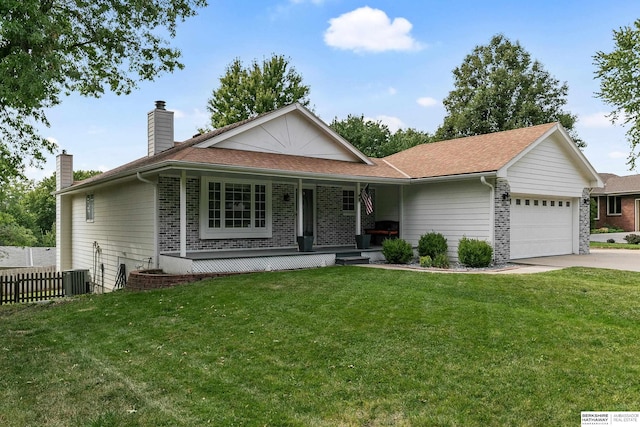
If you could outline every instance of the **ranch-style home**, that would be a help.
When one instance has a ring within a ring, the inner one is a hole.
[[[619,176],[614,174],[602,173],[601,178],[604,183],[602,187],[594,188],[591,195],[596,205],[594,221],[596,228],[607,227],[616,227],[628,232],[640,231],[640,175]]]
[[[108,290],[121,280],[124,270],[158,268],[168,273],[189,273],[273,270],[333,265],[342,254],[382,261],[380,237],[399,237],[416,246],[421,235],[433,231],[442,233],[448,240],[450,258],[456,259],[458,242],[463,236],[485,240],[492,245],[496,264],[533,256],[589,253],[589,191],[602,185],[601,179],[558,122],[497,133],[420,145],[382,159],[368,158],[302,105],[296,104],[177,143],[173,139],[173,115],[160,100],[148,115],[148,156],[80,182],[73,182],[73,156],[64,152],[57,157],[57,269],[89,269],[94,281]]]

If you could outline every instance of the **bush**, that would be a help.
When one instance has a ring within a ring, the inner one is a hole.
[[[615,243],[615,240],[610,238],[611,239],[607,239],[607,243]]]
[[[420,237],[418,245],[418,256],[429,256],[434,260],[438,254],[446,254],[448,249],[447,242],[446,238],[440,233],[431,232],[423,235]]]
[[[412,260],[414,255],[412,246],[406,241],[402,239],[387,239],[383,241],[382,248],[382,252],[387,262],[394,264],[407,264]]]
[[[433,260],[433,264],[432,262],[433,267],[447,269],[450,267],[449,259],[446,253],[439,253]]]
[[[634,234],[630,234],[626,236],[625,235],[624,240],[625,240],[630,244],[640,244],[640,235]]]
[[[476,268],[489,266],[491,263],[493,253],[493,249],[487,242],[476,239],[469,239],[464,237],[459,241],[458,252],[458,258],[460,263],[466,266]]]
[[[424,268],[428,268],[433,266],[433,261],[431,257],[427,255],[428,256],[421,256],[420,259],[420,266]]]

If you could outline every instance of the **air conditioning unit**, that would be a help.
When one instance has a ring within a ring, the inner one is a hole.
[[[90,292],[90,281],[89,270],[69,270],[63,272],[63,281],[64,295],[69,296],[85,294]]]

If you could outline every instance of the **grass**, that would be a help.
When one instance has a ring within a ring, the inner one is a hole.
[[[169,289],[141,293],[117,292],[56,303],[0,307],[0,367],[0,426],[183,426],[204,425],[339,426],[428,426],[578,425],[581,410],[636,411],[640,408],[640,360],[640,273],[575,268],[533,275],[440,274],[345,267],[333,267],[303,271],[262,273],[217,279]]]
[[[590,248],[607,249],[623,249],[636,250],[640,249],[640,245],[637,244],[621,243],[594,242],[590,242]]]

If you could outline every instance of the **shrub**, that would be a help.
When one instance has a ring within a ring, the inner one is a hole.
[[[433,261],[431,257],[427,255],[425,256],[421,256],[420,259],[420,266],[424,268],[428,268],[433,266]]]
[[[607,243],[615,243],[615,240],[610,238],[611,239],[607,239]]]
[[[447,269],[450,267],[449,259],[446,253],[439,253],[433,260],[433,267]]]
[[[624,240],[625,240],[630,244],[640,244],[640,235],[634,234],[630,234],[626,236],[625,235]]]
[[[394,264],[407,264],[412,260],[414,255],[412,246],[406,241],[402,239],[387,239],[383,241],[382,248],[382,252],[387,262]]]
[[[491,264],[493,249],[487,242],[476,239],[469,239],[464,237],[459,241],[458,252],[458,258],[460,263],[467,266],[475,268],[482,267],[486,267]]]
[[[440,233],[433,232],[422,235],[420,238],[418,245],[418,256],[429,256],[434,260],[438,254],[446,254],[448,247],[446,238]]]

